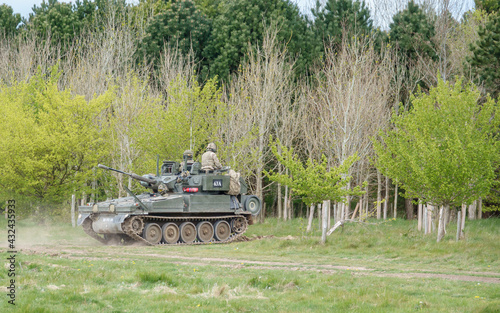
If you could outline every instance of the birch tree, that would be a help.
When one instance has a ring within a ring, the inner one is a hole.
[[[282,114],[289,114],[293,93],[292,84],[293,64],[288,63],[285,51],[279,45],[276,28],[271,27],[266,30],[262,46],[255,46],[249,49],[248,60],[240,69],[229,87],[229,97],[227,101],[230,112],[230,117],[221,137],[225,138],[225,145],[228,149],[227,156],[231,164],[238,164],[238,168],[244,170],[247,177],[252,182],[251,186],[252,192],[261,198],[266,187],[263,183],[263,171],[271,161],[268,145],[269,135],[275,133],[276,127],[285,127],[290,129],[291,125],[284,126],[286,119],[276,120]],[[279,137],[285,136],[282,130]]]
[[[316,109],[323,130],[322,145],[321,149],[333,164],[342,164],[356,152],[361,162],[366,159],[372,154],[372,143],[369,139],[376,134],[378,130],[387,127],[389,119],[389,108],[387,104],[390,102],[391,86],[392,57],[389,51],[384,51],[380,54],[376,53],[370,41],[355,39],[351,41],[344,40],[341,48],[336,54],[332,48],[327,48],[325,59],[325,65],[317,75],[316,88],[310,97],[312,104]],[[354,170],[350,169],[348,174],[352,175]],[[350,185],[345,186],[348,190]]]

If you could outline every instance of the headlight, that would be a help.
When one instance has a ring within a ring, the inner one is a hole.
[[[110,212],[115,212],[115,205],[114,204],[110,204],[109,209]]]

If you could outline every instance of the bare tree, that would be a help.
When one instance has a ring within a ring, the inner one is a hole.
[[[378,130],[387,126],[389,121],[391,94],[391,83],[393,67],[393,59],[390,51],[382,51],[380,55],[374,50],[370,41],[356,40],[350,42],[344,41],[340,50],[336,54],[332,48],[327,48],[325,58],[325,65],[317,75],[317,86],[310,98],[318,113],[318,117],[321,122],[322,141],[320,151],[324,152],[333,164],[342,164],[349,156],[357,154],[361,162],[368,159],[372,152],[371,138],[377,134]],[[361,173],[354,173],[354,165],[348,175],[365,175]],[[349,213],[349,204],[344,211],[346,218]]]
[[[238,168],[244,168],[245,174],[252,181],[251,190],[259,197],[263,197],[263,191],[267,186],[263,186],[263,169],[270,164],[269,135],[274,134],[288,143],[287,131],[293,127],[293,111],[291,107],[293,92],[292,84],[293,64],[288,62],[285,52],[278,47],[276,27],[269,27],[265,33],[262,45],[258,47],[253,46],[249,49],[248,62],[244,64],[229,86],[227,103],[230,110],[230,115],[228,122],[221,135],[228,149],[228,158],[231,164],[238,164]]]

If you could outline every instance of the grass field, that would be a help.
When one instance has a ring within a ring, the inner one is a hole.
[[[305,312],[500,312],[500,219],[494,219],[466,222],[466,241],[454,242],[455,229],[453,223],[448,226],[448,234],[441,243],[436,243],[436,234],[426,236],[416,231],[416,221],[391,220],[381,223],[373,220],[371,224],[349,224],[332,234],[325,245],[318,244],[320,235],[317,223],[312,234],[305,235],[306,221],[299,219],[287,223],[269,219],[264,224],[251,225],[245,236],[251,238],[267,236],[256,240],[222,245],[158,247],[134,246],[103,246],[85,235],[81,229],[55,223],[41,225],[32,220],[17,222],[16,289],[16,308],[8,303],[8,288],[2,287],[0,311],[35,312]],[[0,222],[0,253],[5,265],[0,272],[3,287],[9,285],[6,222],[3,218]]]

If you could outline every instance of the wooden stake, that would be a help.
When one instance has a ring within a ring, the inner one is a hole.
[[[76,198],[74,194],[73,193],[71,200],[71,221],[73,229],[75,226],[76,228],[75,215],[75,206]]]
[[[357,204],[355,208],[354,212],[351,218],[353,220],[354,220],[357,212],[360,206],[361,200],[357,203]]]

